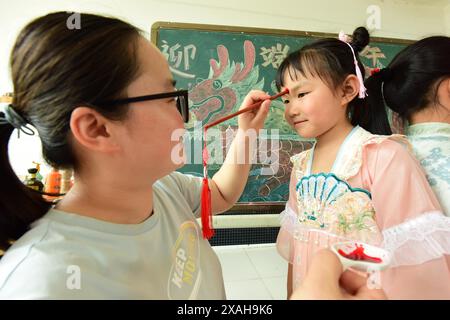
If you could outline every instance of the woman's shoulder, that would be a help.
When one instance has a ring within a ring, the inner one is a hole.
[[[182,191],[187,188],[197,187],[197,188],[201,185],[202,177],[200,177],[175,171],[159,179],[155,185],[158,188],[168,189],[172,192],[174,188],[175,189]]]
[[[33,296],[33,291],[40,287],[44,290],[48,290],[49,282],[58,281],[58,279],[67,275],[65,268],[64,258],[57,254],[57,250],[47,250],[45,244],[48,240],[49,231],[50,226],[49,222],[42,221],[31,229],[15,242],[5,253],[0,262],[0,298],[18,299],[39,298],[40,295]],[[57,277],[59,273],[62,277]]]
[[[0,260],[0,299],[59,299],[63,298],[74,299],[88,296],[97,289],[89,286],[86,280],[98,273],[98,267],[93,259],[89,259],[86,250],[86,244],[82,242],[70,241],[71,233],[65,234],[57,227],[53,227],[54,221],[44,217],[33,224],[32,228],[20,238],[8,249]],[[78,290],[84,277],[83,290]]]

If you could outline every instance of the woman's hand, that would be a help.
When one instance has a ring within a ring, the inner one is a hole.
[[[262,91],[257,90],[253,90],[248,93],[243,102],[239,110],[247,107],[257,102],[262,100],[266,100],[258,107],[251,111],[246,112],[238,116],[238,120],[239,128],[245,131],[249,129],[253,129],[257,132],[264,127],[264,122],[268,114],[271,100],[267,100],[271,97]]]
[[[343,268],[338,258],[332,251],[325,249],[316,253],[311,263],[308,273],[301,286],[294,291],[290,299],[318,300],[339,299],[387,299],[383,291],[378,289],[369,289],[367,286],[367,278],[350,271],[343,272]]]
[[[258,131],[263,128],[265,119],[267,117],[271,100],[263,102],[261,106],[251,111],[246,112],[238,116],[239,129],[230,147],[224,163],[219,171],[215,174],[210,183],[212,204],[212,209],[213,213],[218,213],[223,212],[232,207],[242,194],[248,177],[250,168],[253,162],[254,152]],[[270,98],[270,96],[261,91],[253,90],[246,96],[240,109],[246,108],[256,102]],[[253,129],[257,132],[248,132]]]

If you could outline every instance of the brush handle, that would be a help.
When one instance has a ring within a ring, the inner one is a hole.
[[[262,100],[257,102],[256,102],[249,106],[234,113],[219,119],[211,123],[204,126],[204,130],[206,130],[211,127],[221,123],[228,120],[241,114],[255,109],[261,106],[261,104],[266,100]],[[278,98],[288,93],[288,89],[285,90],[275,95],[270,97],[269,100],[273,100]]]

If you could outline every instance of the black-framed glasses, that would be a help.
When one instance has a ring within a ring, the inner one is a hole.
[[[108,101],[100,104],[103,106],[110,107],[120,105],[136,102],[152,100],[168,98],[174,97],[176,100],[177,108],[182,116],[184,122],[187,123],[189,120],[188,92],[188,91],[186,90],[176,90],[178,91],[164,93],[160,93],[149,95],[127,98]]]

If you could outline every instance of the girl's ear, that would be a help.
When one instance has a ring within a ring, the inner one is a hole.
[[[359,93],[359,88],[360,86],[359,81],[356,75],[351,74],[347,76],[342,85],[342,96],[341,103],[342,105],[346,105],[354,99]]]

